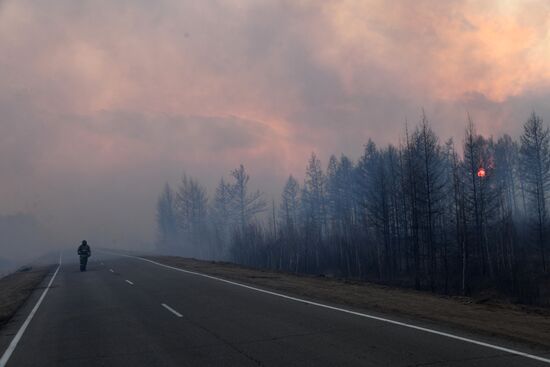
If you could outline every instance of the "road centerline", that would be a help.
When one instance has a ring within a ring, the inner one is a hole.
[[[181,318],[184,316],[166,304],[164,303],[160,304],[166,309],[172,313],[176,316],[180,318]]]

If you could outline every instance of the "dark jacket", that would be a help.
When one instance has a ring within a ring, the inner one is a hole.
[[[78,249],[78,255],[83,256],[90,257],[91,255],[91,249],[89,245],[85,244],[86,245],[80,245]]]

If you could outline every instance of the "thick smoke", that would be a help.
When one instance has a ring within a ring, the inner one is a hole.
[[[547,2],[487,2],[480,4],[464,1],[390,4],[384,1],[266,1],[193,2],[189,1],[126,2],[6,0],[0,6],[0,214],[10,216],[21,213],[34,217],[56,244],[75,245],[85,237],[92,245],[150,247],[155,238],[153,210],[157,193],[166,181],[177,183],[183,172],[202,179],[212,193],[221,174],[226,176],[243,162],[259,186],[265,190],[267,201],[277,198],[289,172],[302,179],[304,163],[314,150],[325,163],[331,153],[361,156],[363,144],[371,137],[381,144],[397,143],[406,120],[414,120],[423,106],[429,113],[435,131],[442,136],[462,137],[467,112],[475,117],[479,132],[488,135],[496,131],[519,135],[523,120],[533,110],[548,117],[549,79],[549,8]],[[15,245],[2,239],[2,255]]]

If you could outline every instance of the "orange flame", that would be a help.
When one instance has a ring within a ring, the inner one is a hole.
[[[485,169],[482,167],[481,167],[478,169],[477,176],[481,178],[485,177],[486,173]]]

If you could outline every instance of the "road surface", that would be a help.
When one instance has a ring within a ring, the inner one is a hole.
[[[136,259],[100,254],[96,251],[89,265],[89,272],[80,273],[76,262],[68,263],[64,260],[51,286],[7,362],[7,367],[44,366],[259,366],[406,366],[550,366],[547,363],[454,339],[276,296],[233,285],[216,280],[176,271]],[[0,355],[20,327],[39,295],[30,299],[11,324],[0,332]],[[74,255],[65,253],[64,259]],[[539,356],[550,358],[539,352]]]

